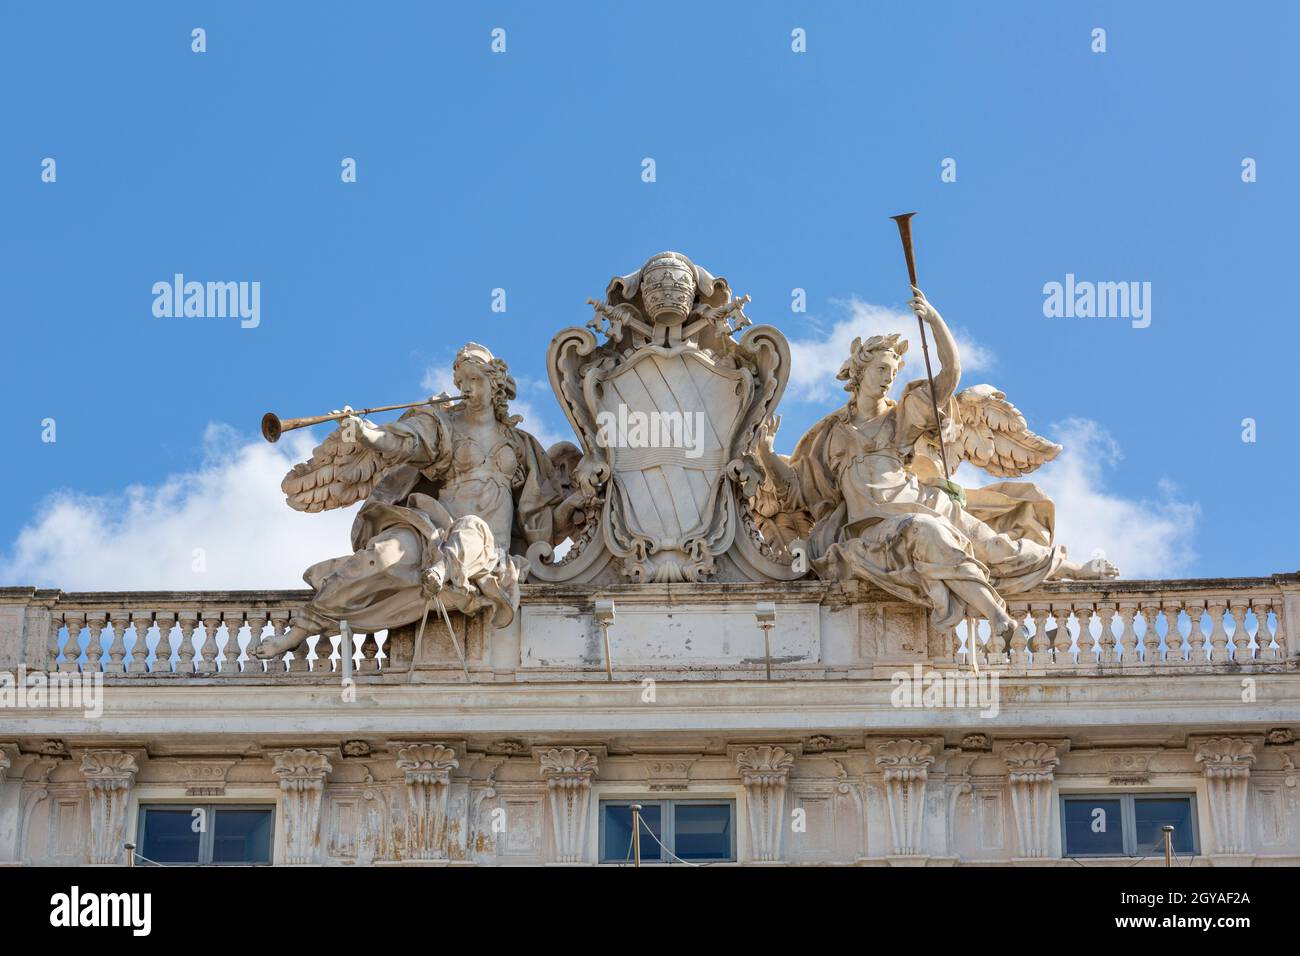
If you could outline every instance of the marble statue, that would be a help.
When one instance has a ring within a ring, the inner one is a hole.
[[[1031,432],[1002,392],[984,384],[957,392],[961,371],[957,347],[943,319],[918,289],[909,305],[932,332],[939,369],[933,380],[914,380],[889,398],[909,344],[898,334],[856,340],[838,375],[851,400],[813,426],[788,457],[775,453],[776,409],[790,375],[790,347],[777,328],[752,325],[728,284],[679,253],[664,251],[632,273],[613,277],[587,325],[560,331],[546,354],[550,383],[579,443],[560,442],[547,452],[508,413],[516,389],[504,363],[479,344],[465,345],[452,366],[460,397],[413,407],[395,423],[379,426],[349,413],[307,462],[295,466],[282,485],[292,507],[309,512],[364,502],[352,527],[353,554],[317,563],[304,574],[316,593],[283,636],[263,641],[256,653],[274,658],[314,633],[333,635],[343,619],[358,631],[376,631],[419,620],[433,602],[507,627],[518,607],[520,582],[587,584],[793,581],[812,573],[825,580],[863,580],[930,610],[934,625],[948,629],[968,618],[986,618],[999,636],[1014,626],[1003,596],[1024,592],[1049,579],[1108,580],[1119,572],[1102,558],[1076,563],[1054,539],[1054,505],[1029,482],[1010,480],[968,489],[944,477],[965,461],[1003,479],[1021,478],[1056,456],[1061,447]]]
[[[521,553],[536,543],[557,544],[577,532],[584,515],[575,509],[566,478],[576,450],[567,442],[553,448],[561,468],[508,411],[508,402],[516,396],[516,385],[504,362],[482,346],[471,342],[459,351],[453,363],[453,380],[461,395],[457,401],[415,407],[393,423],[381,426],[349,414],[305,463],[296,465],[281,484],[291,508],[312,512],[347,506],[364,499],[352,527],[353,554],[313,564],[303,576],[316,593],[281,636],[264,640],[255,651],[261,658],[274,658],[299,647],[310,634],[337,635],[341,619],[357,631],[374,631],[418,621],[432,600],[468,615],[487,613],[497,628],[510,625],[519,602],[519,584],[529,565]]]
[[[924,378],[908,382],[897,401],[889,397],[909,344],[898,333],[855,341],[837,376],[851,396],[849,402],[814,425],[787,458],[772,450],[779,419],[765,421],[756,448],[765,475],[754,501],[763,535],[806,550],[814,572],[823,579],[868,581],[915,604],[929,607],[935,627],[952,628],[966,618],[986,618],[995,634],[1008,634],[1015,626],[1002,595],[1028,591],[1046,579],[1104,580],[1119,575],[1116,568],[1101,557],[1081,564],[1070,560],[1063,545],[1053,543],[1053,503],[1031,483],[1010,481],[968,490],[943,477],[930,385]],[[909,305],[932,332],[939,366],[933,380],[951,472],[964,460],[999,477],[1022,477],[1057,455],[1060,447],[1032,433],[1017,409],[997,390],[985,384],[957,392],[961,370],[957,346],[943,319],[917,288]]]

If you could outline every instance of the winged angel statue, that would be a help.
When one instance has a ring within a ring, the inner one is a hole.
[[[452,372],[460,399],[415,407],[393,423],[380,426],[350,414],[313,453],[311,460],[294,466],[281,485],[292,508],[313,513],[347,506],[364,499],[352,527],[353,554],[313,564],[303,575],[316,592],[282,636],[265,640],[256,650],[258,657],[272,658],[299,647],[310,634],[337,635],[341,619],[358,630],[372,631],[417,621],[433,597],[466,614],[489,613],[496,627],[508,627],[519,604],[519,584],[529,565],[519,554],[535,543],[559,544],[584,521],[568,486],[568,467],[578,449],[564,441],[551,448],[555,461],[509,412],[507,403],[516,397],[516,384],[503,361],[479,344],[469,343],[455,356]]]
[[[1052,501],[1030,483],[1009,481],[967,490],[942,476],[938,447],[947,446],[949,474],[963,460],[1002,478],[1022,477],[1058,455],[1061,447],[1031,432],[1019,411],[991,386],[979,385],[956,393],[961,371],[957,345],[940,315],[916,287],[909,307],[931,328],[941,369],[934,377],[934,395],[943,425],[936,423],[929,383],[923,378],[907,383],[898,402],[888,398],[909,344],[898,333],[855,340],[837,376],[851,396],[848,404],[819,421],[798,443],[789,458],[773,452],[773,441],[780,419],[768,419],[760,433],[755,451],[765,473],[754,503],[764,535],[792,549],[805,544],[815,572],[824,579],[866,580],[913,603],[929,607],[935,627],[951,629],[967,617],[986,617],[995,634],[1008,635],[1015,627],[1001,595],[1027,591],[1048,578],[1106,579],[1118,576],[1118,568],[1101,558],[1078,564],[1068,559],[1065,547],[1053,544],[1054,509]]]

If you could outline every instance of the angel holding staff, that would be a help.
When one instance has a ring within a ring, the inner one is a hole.
[[[565,497],[563,476],[534,437],[517,427],[518,417],[510,416],[507,403],[516,397],[516,385],[504,362],[482,346],[471,342],[458,352],[451,370],[461,399],[453,406],[435,401],[412,409],[394,423],[379,426],[350,414],[314,453],[310,461],[296,465],[281,484],[291,508],[311,512],[343,507],[365,498],[352,527],[353,554],[320,562],[303,575],[316,592],[282,636],[263,641],[254,652],[261,658],[274,658],[297,648],[312,634],[338,635],[341,619],[359,631],[376,631],[418,621],[432,599],[468,615],[489,611],[496,628],[510,624],[520,601],[518,586],[529,565],[520,555],[536,540],[558,545],[570,531],[553,520]]]
[[[1029,432],[1023,417],[1000,392],[985,384],[956,393],[961,371],[957,345],[940,315],[914,285],[910,308],[932,331],[940,369],[933,379],[909,381],[897,403],[888,397],[909,345],[898,333],[855,341],[837,376],[852,397],[846,405],[815,424],[787,458],[774,452],[773,439],[780,421],[768,421],[760,432],[756,452],[765,475],[754,502],[765,532],[788,546],[805,535],[813,569],[825,580],[866,580],[913,603],[929,606],[935,627],[949,630],[968,617],[986,617],[994,634],[1009,637],[1016,625],[1001,595],[1027,591],[1049,578],[1096,580],[1117,577],[1118,569],[1100,557],[1082,564],[1068,560],[1065,547],[1053,544],[1054,509],[1051,501],[1029,482],[1003,482],[981,489],[964,489],[939,474],[938,447],[946,444],[952,469],[963,459],[998,476],[1022,476],[1057,455],[1061,447]],[[940,443],[935,407],[941,410],[944,443]]]

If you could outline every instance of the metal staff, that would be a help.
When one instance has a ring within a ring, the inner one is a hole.
[[[917,318],[920,331],[922,348],[938,435],[943,473],[946,480],[950,480],[947,457],[942,430],[942,423],[937,402],[924,322],[918,314]],[[918,289],[910,222],[915,213],[911,212],[890,217],[896,222],[903,247],[911,285],[914,289]]]
[[[462,400],[464,396],[437,396],[417,402],[373,407],[355,411],[349,410],[322,415],[281,420],[274,412],[269,412],[264,415],[261,422],[261,431],[267,441],[273,443],[278,441],[283,432],[331,421],[341,420],[352,415],[362,417],[379,412],[411,408],[429,405],[443,404]]]

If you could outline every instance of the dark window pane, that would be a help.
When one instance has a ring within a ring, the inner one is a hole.
[[[605,821],[605,844],[602,862],[622,862],[632,859],[631,847],[632,831],[632,812],[629,805],[606,805],[604,809]],[[647,827],[658,840],[662,841],[661,806],[652,804],[642,805],[640,851],[642,861],[659,861],[661,857],[659,846],[646,831]]]
[[[273,812],[269,809],[228,809],[219,807],[214,809],[213,850],[212,863],[271,863],[271,833]]]
[[[140,842],[139,853],[148,861],[160,863],[198,863],[201,835],[197,830],[193,809],[190,805],[164,808],[146,808],[144,812],[143,836]]]
[[[1066,856],[1093,855],[1123,855],[1123,829],[1120,799],[1067,799],[1064,804]]]
[[[1140,855],[1162,855],[1164,851],[1164,835],[1161,828],[1165,825],[1173,825],[1172,846],[1175,853],[1190,855],[1193,851],[1191,800],[1187,798],[1138,798],[1134,804],[1136,839],[1136,852]]]
[[[681,804],[674,808],[674,824],[675,844],[672,851],[683,860],[710,860],[729,859],[731,855],[731,812],[728,804]]]

